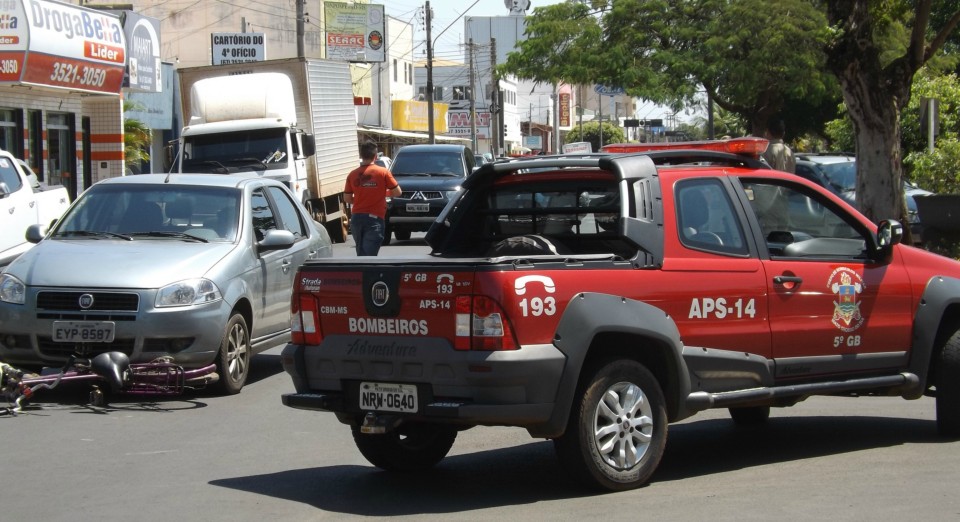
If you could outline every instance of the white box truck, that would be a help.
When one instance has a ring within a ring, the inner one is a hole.
[[[179,141],[177,171],[219,173],[254,172],[286,182],[315,218],[325,225],[334,241],[343,242],[348,224],[342,194],[347,174],[359,164],[357,123],[349,65],[345,62],[308,58],[292,58],[237,64],[203,66],[178,69],[184,126]]]

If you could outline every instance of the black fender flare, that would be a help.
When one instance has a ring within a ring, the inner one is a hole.
[[[928,387],[928,380],[932,359],[935,355],[936,346],[940,326],[945,312],[949,306],[960,303],[960,279],[944,276],[935,276],[929,280],[920,300],[915,316],[913,325],[914,333],[909,366],[909,371],[919,378],[919,386],[915,388],[914,395],[904,397],[910,399],[919,398]]]
[[[618,333],[649,339],[657,345],[666,359],[670,375],[658,375],[670,411],[677,413],[684,411],[683,399],[690,393],[690,379],[682,355],[682,344],[678,328],[672,319],[664,310],[643,302],[607,294],[584,292],[574,296],[563,312],[555,334],[554,345],[567,357],[559,385],[553,415],[542,433],[530,431],[532,435],[550,438],[561,435],[566,428],[582,371],[593,339],[602,333]]]

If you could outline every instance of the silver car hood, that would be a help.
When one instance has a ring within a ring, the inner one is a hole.
[[[7,267],[6,272],[17,277],[28,286],[124,288],[159,288],[173,282],[204,276],[217,263],[238,246],[232,243],[208,243],[167,240],[138,239],[133,241],[72,239],[68,240],[45,239],[23,254]]]

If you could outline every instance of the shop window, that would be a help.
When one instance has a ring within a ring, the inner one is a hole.
[[[48,183],[64,185],[70,193],[71,197],[75,198],[77,194],[76,171],[77,166],[76,153],[76,146],[74,130],[74,115],[65,113],[48,113],[47,117],[48,155],[48,166],[47,173]]]
[[[0,108],[0,148],[9,152],[22,159],[23,155],[23,134],[22,111],[15,109],[8,109]]]

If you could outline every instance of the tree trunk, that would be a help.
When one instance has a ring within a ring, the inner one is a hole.
[[[907,58],[897,59],[885,67],[881,65],[880,52],[873,40],[873,24],[867,0],[828,0],[828,19],[839,34],[827,51],[827,64],[839,79],[855,135],[857,164],[856,199],[859,209],[873,222],[885,219],[898,219],[904,224],[905,242],[910,240],[902,183],[900,112],[909,100],[911,83],[916,64]]]
[[[845,95],[849,113],[854,125],[857,160],[856,202],[861,211],[874,222],[884,219],[904,219],[905,211],[902,189],[902,169],[900,123],[899,111],[890,98],[874,89],[874,94],[865,93],[867,97]]]

